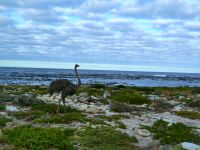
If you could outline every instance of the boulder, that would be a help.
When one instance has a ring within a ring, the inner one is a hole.
[[[148,95],[148,99],[153,100],[160,100],[162,98],[157,95]]]
[[[200,146],[193,143],[186,142],[182,142],[184,143],[181,143],[182,148],[186,150],[200,150]]]
[[[87,108],[86,107],[85,112],[90,113],[95,113],[93,114],[98,113],[101,111],[97,108],[93,107],[88,107],[90,108]]]

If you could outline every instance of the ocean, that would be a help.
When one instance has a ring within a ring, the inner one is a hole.
[[[171,87],[188,86],[192,87],[197,86],[195,87],[200,87],[200,73],[179,73],[157,72],[149,72],[127,71],[113,71],[91,70],[84,70],[80,69],[79,72],[82,84],[94,84],[98,83],[108,85],[115,85],[138,86],[146,86],[151,87],[164,86]],[[0,67],[0,84],[20,84],[27,85],[25,84],[32,85],[48,85],[52,81],[58,79],[66,79],[70,80],[74,83],[76,83],[76,79],[75,75],[74,70],[66,69],[58,69],[24,68],[14,68]]]

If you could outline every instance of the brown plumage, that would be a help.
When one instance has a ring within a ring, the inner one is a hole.
[[[70,81],[66,79],[59,79],[51,82],[49,86],[48,91],[51,97],[54,92],[61,92],[61,98],[63,102],[63,103],[65,107],[65,98],[69,95],[74,95],[80,86],[81,85],[81,81],[79,77],[79,75],[77,71],[77,68],[80,66],[76,64],[74,68],[75,69],[75,73],[78,80],[78,84],[76,85],[74,84]],[[57,111],[59,112],[60,99],[59,101],[58,107]]]

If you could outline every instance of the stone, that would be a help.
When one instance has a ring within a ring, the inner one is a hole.
[[[161,98],[157,95],[148,95],[148,99],[153,100],[160,100]]]
[[[199,98],[200,98],[200,94],[197,94],[196,97]]]
[[[160,141],[158,140],[154,140],[150,142],[142,147],[141,146],[141,150],[160,150]]]
[[[100,99],[92,95],[90,98],[92,100],[98,100]]]
[[[13,105],[7,105],[6,108],[7,111],[19,111],[18,107]]]
[[[7,116],[7,113],[5,112],[0,112],[0,116]]]
[[[168,103],[174,106],[174,105],[178,105],[180,102],[173,100],[168,100],[170,101],[165,101]]]
[[[165,101],[169,100],[165,97],[162,97],[161,100]]]
[[[110,92],[106,90],[105,90],[103,94],[103,98],[107,98],[111,96]]]
[[[88,93],[86,92],[82,92],[78,95],[81,97],[87,97],[88,95]]]
[[[183,109],[183,106],[182,105],[178,105],[174,107],[173,110],[175,111],[179,111]]]
[[[187,99],[183,96],[180,96],[177,98],[182,99]]]
[[[186,150],[200,150],[200,146],[193,143],[186,142],[182,142],[184,143],[181,143],[182,148]]]
[[[146,137],[150,136],[152,134],[146,129],[139,129],[138,132],[139,135]]]
[[[90,107],[88,108],[87,109],[86,107],[85,112],[90,113],[99,113],[100,111],[100,110],[94,107]]]

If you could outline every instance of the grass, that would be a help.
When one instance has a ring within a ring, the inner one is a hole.
[[[200,121],[200,112],[184,111],[178,111],[177,110],[176,115],[180,116],[191,119],[199,119]]]
[[[109,125],[107,124],[101,119],[92,118],[88,118],[83,114],[79,112],[70,112],[72,113],[67,113],[62,115],[60,114],[56,115],[56,114],[48,116],[47,118],[45,115],[45,119],[43,116],[43,118],[39,118],[34,120],[35,123],[56,123],[67,124],[77,121],[75,122],[80,122],[84,123],[89,122],[90,124],[99,125]]]
[[[11,129],[7,129],[3,130],[3,135],[1,139],[2,142],[14,145],[16,149],[27,149],[32,150],[41,149],[39,150],[51,149],[56,148],[62,150],[73,150],[75,149],[70,139],[73,135],[74,131],[73,129],[66,129],[62,130],[55,128],[46,128],[27,126],[20,126],[18,127],[17,127],[12,130]]]
[[[123,90],[121,90],[113,93],[111,97],[112,100],[119,102],[131,104],[141,105],[144,104],[150,104],[151,102],[150,100],[143,96],[139,94],[134,92],[134,90],[128,89],[129,90],[125,89]]]
[[[156,139],[160,140],[161,144],[178,144],[182,142],[191,142],[196,144],[200,144],[200,136],[197,135],[193,133],[192,128],[185,125],[181,123],[172,124],[171,126],[168,126],[168,123],[162,120],[158,120],[160,121],[155,122],[152,127],[145,126],[142,128],[145,128],[152,132],[153,134],[153,138]]]
[[[57,105],[55,104],[49,104],[43,103],[41,104],[37,104],[32,106],[32,110],[36,110],[41,111],[46,113],[47,112],[52,113],[56,114],[54,113],[57,113]],[[66,106],[60,105],[60,113],[65,113],[76,112],[80,112],[80,111],[76,109],[69,106]]]
[[[94,88],[86,86],[81,87],[78,91],[78,93],[85,92],[90,96],[92,95],[98,97],[103,96],[104,90],[103,88]]]
[[[86,128],[79,131],[78,131],[77,135],[79,136],[75,140],[78,144],[79,142],[82,149],[86,149],[101,150],[134,150],[136,149],[134,145],[133,144],[137,142],[137,139],[133,136],[131,137],[126,134],[116,130],[112,127],[100,127],[96,128],[86,127]]]
[[[126,129],[127,127],[122,121],[116,120],[115,122],[117,125],[117,127],[122,129]]]
[[[9,115],[16,117],[18,119],[24,119],[30,117],[32,118],[30,119],[33,119],[41,117],[43,114],[44,116],[44,113],[39,111],[33,111],[25,112],[19,111],[21,112],[10,112]]]
[[[0,127],[4,127],[5,126],[7,122],[11,122],[12,120],[13,119],[2,117],[0,117]]]
[[[5,105],[0,105],[0,111],[5,110],[6,110],[6,109]]]
[[[61,123],[66,124],[70,123],[74,121],[81,122],[85,122],[85,116],[82,114],[77,112],[73,112],[71,113],[67,113],[63,115],[50,115],[49,117],[41,118],[34,120],[34,122],[41,123]]]

